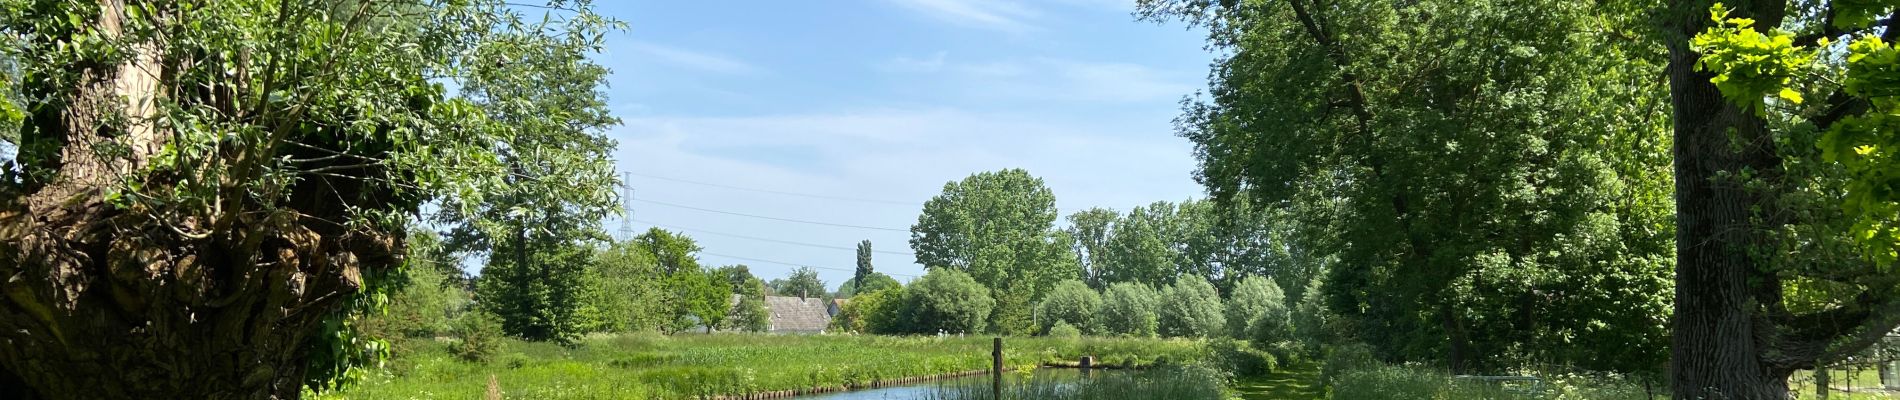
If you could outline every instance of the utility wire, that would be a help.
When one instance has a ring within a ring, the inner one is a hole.
[[[678,226],[643,220],[635,219],[631,222],[642,223],[672,229],[696,232],[706,234],[777,243],[822,248],[855,251],[857,248],[810,243],[783,240],[735,234]],[[878,250],[873,250],[874,253],[909,256],[915,257],[913,253],[905,252]]]
[[[653,175],[629,172],[622,172],[625,174],[653,179],[736,190],[749,191],[782,195],[834,200],[895,205],[918,207],[920,203],[912,202],[847,197],[827,195],[791,192],[735,186],[682,179]]]
[[[908,228],[904,229],[843,224],[766,216],[711,209],[657,201],[645,199],[634,199],[633,201],[641,202],[664,206],[707,212],[755,218],[788,222],[850,228],[899,232],[909,232]]]
[[[855,272],[855,269],[815,266],[807,264],[794,263],[764,259],[736,256],[702,251],[698,253],[701,254],[742,260],[777,264],[798,267],[808,267],[816,269],[849,272]],[[879,271],[883,274],[916,278],[920,277],[919,275],[905,274]]]

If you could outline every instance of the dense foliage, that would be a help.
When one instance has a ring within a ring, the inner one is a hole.
[[[1223,54],[1211,72],[1208,96],[1189,101],[1177,122],[1181,135],[1194,142],[1200,165],[1196,177],[1222,205],[1245,201],[1297,210],[1298,232],[1329,232],[1286,243],[1310,261],[1328,260],[1327,307],[1354,326],[1350,332],[1392,359],[1441,360],[1453,371],[1497,369],[1538,359],[1602,369],[1654,369],[1662,364],[1672,240],[1661,88],[1651,77],[1658,51],[1625,40],[1638,18],[1614,4],[1543,1],[1497,2],[1448,1],[1236,2],[1151,0],[1139,2],[1140,14],[1151,19],[1179,19],[1209,29],[1209,46]],[[1292,290],[1306,279],[1275,275]],[[1611,356],[1601,348],[1624,348]]]
[[[1161,293],[1158,321],[1158,334],[1169,337],[1208,338],[1225,334],[1226,320],[1222,300],[1211,284],[1197,276],[1189,275],[1178,279]]]
[[[1031,308],[1039,296],[1061,280],[1079,278],[1079,272],[1066,233],[1054,228],[1057,215],[1054,196],[1041,180],[1020,169],[978,173],[959,181],[946,183],[941,194],[926,202],[916,224],[912,226],[910,243],[917,256],[917,263],[934,269],[945,268],[965,272],[990,292],[987,296],[995,299],[995,312],[985,316],[984,325],[999,333],[1028,334],[1036,331]]]
[[[1124,282],[1110,285],[1103,293],[1103,302],[1099,316],[1101,328],[1100,333],[1106,335],[1144,337],[1155,336],[1158,328],[1158,316],[1161,306],[1160,294],[1154,289],[1141,283]]]
[[[904,314],[909,320],[908,326],[910,331],[916,333],[975,333],[984,332],[996,303],[990,296],[991,290],[980,284],[969,275],[957,270],[939,268],[931,271],[904,290]]]
[[[1035,315],[1039,333],[1054,335],[1053,328],[1058,325],[1067,324],[1072,329],[1088,332],[1098,331],[1098,313],[1101,308],[1102,300],[1100,295],[1081,281],[1069,280],[1057,284],[1036,306]]]

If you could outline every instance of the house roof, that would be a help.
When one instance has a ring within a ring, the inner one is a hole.
[[[831,318],[827,309],[828,302],[818,298],[803,298],[788,296],[765,296],[765,305],[770,313],[771,327],[771,332],[822,332],[829,324]]]

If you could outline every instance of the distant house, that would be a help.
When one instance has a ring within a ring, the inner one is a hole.
[[[775,333],[822,333],[829,325],[834,312],[832,308],[836,304],[819,298],[804,298],[788,296],[765,296],[765,305],[770,315],[771,326],[768,332]]]
[[[827,309],[827,313],[829,316],[834,318],[842,311],[842,307],[848,302],[848,299],[833,299]]]

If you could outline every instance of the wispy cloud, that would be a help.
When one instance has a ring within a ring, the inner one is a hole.
[[[1145,65],[1119,62],[1101,62],[1054,58],[969,62],[956,61],[943,51],[924,58],[901,56],[881,62],[874,66],[878,71],[901,76],[907,75],[939,81],[952,81],[955,89],[976,97],[1005,97],[1107,102],[1173,101],[1200,88],[1193,73],[1159,70]]]
[[[943,21],[967,26],[1011,32],[1022,32],[1038,28],[1030,22],[1040,15],[1036,10],[1015,2],[1004,0],[890,0],[895,3]]]
[[[629,46],[638,53],[652,58],[660,62],[678,67],[699,71],[732,75],[756,75],[765,73],[764,69],[737,59],[721,55],[682,49],[650,43],[636,42]]]

